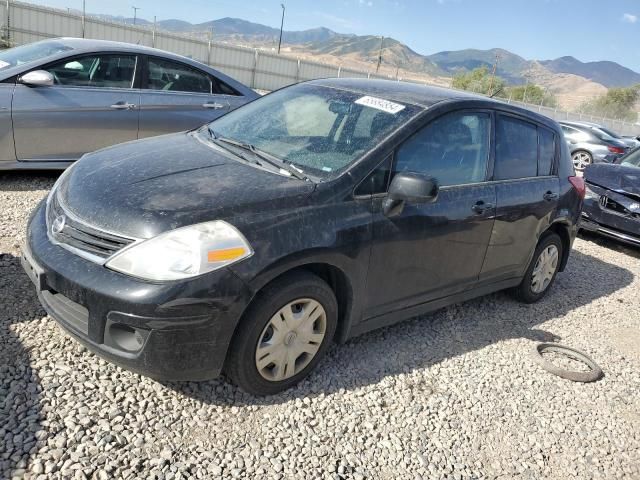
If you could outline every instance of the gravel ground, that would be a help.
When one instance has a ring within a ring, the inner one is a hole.
[[[331,349],[318,371],[296,389],[267,399],[248,396],[221,379],[199,384],[160,384],[104,362],[65,336],[39,305],[32,287],[18,264],[18,248],[29,212],[52,185],[56,175],[0,174],[0,476],[20,478],[326,478],[330,479],[399,478],[447,479],[490,478],[560,479],[589,478],[640,478],[640,252],[594,237],[578,238],[568,267],[545,300],[533,306],[521,305],[502,293],[450,307],[422,319],[415,319],[366,335]],[[605,378],[593,384],[576,384],[553,376],[540,369],[529,357],[535,342],[555,340],[585,351],[603,367]]]

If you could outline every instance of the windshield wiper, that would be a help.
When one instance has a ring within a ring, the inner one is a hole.
[[[212,138],[216,143],[221,142],[241,148],[250,152],[272,166],[287,172],[294,177],[301,180],[310,181],[310,180],[302,171],[298,169],[290,163],[273,155],[259,149],[253,145],[230,138],[220,136],[213,130],[209,126],[209,132]],[[255,162],[259,165],[260,165],[260,162]]]

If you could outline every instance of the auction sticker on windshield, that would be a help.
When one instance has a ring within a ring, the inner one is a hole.
[[[389,101],[375,97],[369,96],[364,96],[355,101],[356,105],[357,104],[369,107],[383,111],[391,114],[395,114],[399,112],[405,108],[405,106],[400,104]]]

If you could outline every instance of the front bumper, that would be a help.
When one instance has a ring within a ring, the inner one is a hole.
[[[40,301],[49,314],[73,337],[102,357],[127,369],[161,380],[203,380],[217,377],[222,369],[231,338],[240,317],[251,297],[250,291],[244,282],[228,269],[222,269],[196,278],[178,282],[156,283],[146,282],[113,271],[84,259],[50,242],[47,236],[44,207],[42,203],[29,223],[26,243],[23,249],[22,264],[36,286]]]
[[[640,222],[638,221],[610,211],[600,206],[599,202],[594,198],[585,199],[579,227],[585,230],[595,232],[635,246],[640,246]]]

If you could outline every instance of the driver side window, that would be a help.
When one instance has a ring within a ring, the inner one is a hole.
[[[45,69],[53,75],[55,85],[91,87],[118,88],[132,88],[136,64],[136,55],[92,55],[73,59],[66,59]]]
[[[480,182],[485,180],[489,152],[491,121],[489,113],[471,112],[453,112],[438,118],[424,127],[407,140],[397,151],[394,172],[413,172],[426,174],[436,178],[440,186],[457,185]]]

